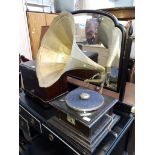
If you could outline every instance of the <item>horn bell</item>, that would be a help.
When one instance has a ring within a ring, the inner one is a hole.
[[[40,88],[41,87],[48,87],[52,85],[59,79],[61,75],[67,71],[77,69],[88,69],[102,71],[102,73],[105,69],[105,68],[96,63],[89,58],[81,51],[76,43],[75,34],[75,27],[74,20],[73,16],[69,13],[65,12],[67,13],[62,13],[54,19],[49,28],[42,39],[41,46],[39,49],[36,60],[36,72]]]

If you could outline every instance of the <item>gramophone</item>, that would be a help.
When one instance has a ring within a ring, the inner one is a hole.
[[[113,112],[113,107],[117,102],[118,100],[110,96],[102,95],[102,91],[105,84],[108,81],[107,78],[110,73],[109,69],[114,62],[118,68],[120,62],[116,60],[120,53],[121,43],[121,38],[117,37],[113,38],[111,37],[116,35],[116,31],[119,31],[120,34],[122,32],[117,28],[112,31],[110,26],[104,25],[104,20],[108,22],[114,22],[105,16],[102,20],[100,16],[99,17],[100,23],[98,29],[105,35],[98,34],[98,36],[105,46],[109,47],[110,51],[110,56],[107,61],[106,66],[102,66],[97,63],[93,61],[89,58],[82,52],[77,44],[75,32],[75,22],[73,16],[69,13],[65,12],[56,17],[55,18],[49,27],[42,40],[41,45],[38,52],[36,62],[32,67],[36,69],[36,73],[38,81],[40,87],[46,89],[53,85],[67,72],[71,70],[79,69],[94,70],[98,72],[98,73],[91,77],[93,78],[83,80],[86,83],[91,83],[99,86],[99,91],[94,91],[86,88],[80,87],[76,88],[71,91],[63,93],[49,101],[48,104],[52,106],[58,113],[53,117],[48,120],[60,133],[66,135],[66,140],[68,136],[71,138],[73,143],[76,144],[78,149],[87,154],[93,153],[99,144],[103,139],[111,130],[111,129],[118,121],[121,118]],[[111,31],[110,39],[105,39],[104,37],[108,37],[107,31]],[[114,23],[111,27],[115,28]],[[108,41],[112,39],[112,42]],[[103,29],[102,24],[104,27]]]

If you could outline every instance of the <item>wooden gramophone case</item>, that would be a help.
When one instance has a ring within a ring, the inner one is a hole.
[[[91,77],[97,72],[93,71],[84,70],[80,69],[80,70],[69,71],[63,74],[59,80],[54,84],[51,86],[47,88],[40,87],[38,81],[36,74],[35,61],[26,61],[28,62],[21,63],[20,66],[20,71],[22,75],[22,78],[24,87],[23,89],[27,95],[38,101],[44,106],[47,106],[50,101],[54,98],[68,91],[67,76],[68,75],[75,77],[79,79],[86,79]],[[83,52],[89,57],[96,62],[97,62],[98,56],[98,54],[94,52]]]

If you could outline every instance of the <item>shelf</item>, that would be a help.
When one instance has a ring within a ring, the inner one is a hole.
[[[52,7],[49,5],[45,5],[33,3],[26,3],[24,4],[28,6],[41,7]]]

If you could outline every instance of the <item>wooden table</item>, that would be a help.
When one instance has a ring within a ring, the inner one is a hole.
[[[107,11],[114,15],[119,19],[117,20],[124,20],[125,21],[135,19],[135,7],[133,6],[131,7],[118,7],[112,8],[98,9],[101,11]]]
[[[126,84],[125,93],[124,99],[123,102],[132,106],[135,106],[135,84],[127,82]]]

